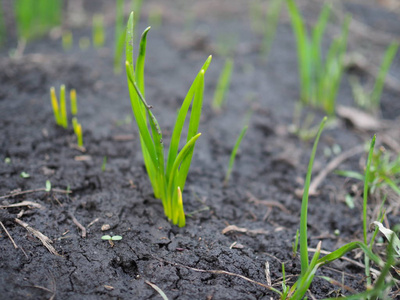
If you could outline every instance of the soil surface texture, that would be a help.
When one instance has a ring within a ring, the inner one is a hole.
[[[125,73],[113,74],[114,31],[114,1],[84,1],[83,10],[89,21],[94,13],[105,13],[106,43],[102,48],[80,49],[78,39],[92,36],[90,23],[73,29],[74,44],[70,50],[64,50],[57,32],[27,44],[21,57],[10,57],[11,50],[18,46],[12,27],[8,41],[0,50],[0,219],[0,228],[0,299],[161,299],[155,285],[171,299],[278,299],[277,295],[262,286],[270,283],[281,290],[282,266],[284,262],[289,286],[293,284],[300,273],[300,257],[293,255],[292,246],[300,220],[301,195],[313,140],[303,141],[290,130],[299,93],[296,47],[287,9],[283,6],[275,40],[267,57],[260,53],[262,36],[252,29],[250,1],[145,1],[137,33],[143,31],[154,18],[154,11],[161,13],[162,26],[153,26],[148,35],[146,66],[146,96],[161,126],[167,148],[178,110],[192,81],[210,53],[214,57],[205,76],[204,106],[199,131],[203,134],[197,142],[183,197],[187,226],[180,229],[166,220],[160,200],[155,199],[144,166],[137,129],[131,110]],[[333,251],[348,242],[362,239],[362,183],[330,173],[317,188],[317,194],[310,197],[308,216],[309,246],[314,249],[321,240],[323,251]],[[341,30],[336,16],[351,13],[359,26],[351,27],[348,52],[362,53],[369,65],[377,67],[388,43],[400,37],[399,11],[373,1],[353,1],[342,6],[328,26],[326,44]],[[380,118],[383,130],[366,131],[353,125],[350,119],[337,118],[322,134],[313,171],[313,178],[339,154],[365,144],[376,131],[379,144],[400,145],[399,128],[400,105],[398,88],[389,82],[383,92]],[[352,261],[339,260],[320,269],[309,290],[309,300],[351,294],[319,277],[328,276],[359,292],[365,290],[364,269]],[[61,83],[77,90],[79,120],[83,128],[84,149],[77,147],[71,124],[67,130],[55,125],[48,89],[53,85],[58,92]],[[223,110],[216,114],[211,108],[211,102],[226,56],[224,49],[233,49],[235,64],[231,84]],[[338,105],[355,106],[348,79],[350,75],[360,76],[365,83],[375,80],[368,67],[356,65],[346,71],[338,96]],[[248,131],[240,147],[229,183],[223,184],[232,148],[244,125],[248,111],[252,110]],[[362,171],[367,155],[360,150],[337,167],[343,170]],[[322,5],[316,1],[297,1],[311,25],[315,22]],[[387,222],[392,225],[400,222],[398,213],[399,197],[389,193]],[[400,54],[396,56],[389,76],[392,83],[400,82]],[[368,216],[375,219],[381,201],[372,199]],[[346,257],[363,264],[362,255],[355,250]],[[123,239],[112,243],[102,239],[103,235],[120,235]],[[315,110],[308,110],[315,116],[313,124],[318,124],[325,114]],[[350,208],[345,201],[346,194],[354,195],[354,208]],[[46,180],[51,181],[52,191],[45,191]],[[21,172],[29,173],[29,178],[21,178]]]

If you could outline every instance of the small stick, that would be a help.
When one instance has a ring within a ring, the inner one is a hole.
[[[42,205],[39,204],[31,201],[24,201],[17,203],[13,204],[0,206],[0,208],[5,208],[18,207],[27,206],[34,207],[40,209],[42,208]]]
[[[75,225],[80,229],[81,229],[81,234],[82,238],[85,238],[86,236],[86,228],[82,225],[79,222],[71,212],[68,213],[72,220]]]
[[[198,272],[216,274],[222,274],[237,277],[243,279],[247,281],[265,288],[272,291],[277,291],[272,286],[259,282],[256,281],[239,274],[233,273],[227,271],[221,270],[207,270],[190,267],[179,263],[171,262],[158,258],[154,257],[152,257],[162,262],[170,264],[175,266],[182,267]]]
[[[37,230],[33,228],[28,224],[24,222],[19,219],[15,218],[14,221],[23,227],[29,232],[38,238],[42,243],[52,254],[60,256],[51,244],[52,242],[49,238]]]
[[[39,188],[37,189],[28,190],[24,191],[20,191],[12,192],[6,195],[2,196],[0,196],[0,199],[2,199],[16,196],[25,194],[37,192],[46,191],[46,188]],[[52,188],[51,190],[52,192],[68,194],[73,192],[71,191],[58,189]]]
[[[0,220],[0,224],[3,229],[9,238],[13,245],[15,249],[18,249],[18,247],[13,239],[4,225]]]
[[[276,201],[268,200],[260,200],[254,196],[254,195],[249,192],[247,192],[247,197],[248,195],[249,199],[250,202],[254,202],[256,204],[261,204],[271,208],[273,207],[277,207],[278,208],[284,212],[288,214],[290,214],[290,212],[285,206],[280,203]]]
[[[89,228],[90,227],[94,224],[100,220],[100,218],[97,218],[95,219],[91,222],[89,223],[87,227]]]
[[[328,174],[338,167],[340,164],[349,158],[355,155],[364,151],[364,146],[358,146],[354,147],[344,152],[332,160],[312,181],[309,187],[309,195],[314,195],[314,196],[318,194],[317,189],[318,187]]]

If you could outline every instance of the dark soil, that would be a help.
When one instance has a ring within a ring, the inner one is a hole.
[[[296,190],[302,188],[312,144],[301,140],[288,132],[298,94],[297,64],[294,40],[285,7],[273,47],[266,61],[258,52],[261,38],[251,31],[247,4],[243,1],[199,1],[194,4],[181,1],[145,1],[140,29],[146,28],[149,11],[157,4],[163,13],[162,28],[152,28],[148,37],[146,75],[146,95],[161,126],[167,144],[172,131],[175,115],[195,75],[209,54],[215,55],[206,76],[204,106],[200,130],[203,134],[197,143],[184,195],[187,226],[180,229],[166,221],[160,200],[155,199],[144,168],[136,126],[133,122],[125,75],[114,75],[112,60],[114,27],[107,26],[107,45],[101,49],[79,50],[78,38],[91,35],[90,27],[74,29],[74,48],[63,51],[60,39],[47,38],[29,43],[21,59],[8,58],[8,50],[17,45],[12,37],[3,49],[0,61],[0,195],[8,195],[11,191],[44,188],[46,180],[50,180],[53,188],[71,190],[70,194],[40,191],[0,199],[1,206],[30,200],[41,205],[43,209],[23,207],[0,209],[0,219],[17,245],[16,250],[4,230],[0,228],[0,299],[160,299],[159,295],[146,281],[156,284],[171,299],[276,299],[277,295],[260,286],[231,275],[200,272],[192,269],[223,270],[266,284],[265,263],[269,262],[271,281],[280,290],[281,263],[284,262],[290,285],[300,272],[300,259],[292,257],[292,242],[299,226],[301,199],[296,196]],[[330,174],[320,188],[320,195],[310,198],[309,219],[310,247],[315,247],[320,239],[324,250],[333,251],[345,243],[362,238],[361,191],[352,210],[345,204],[344,198],[358,183]],[[78,117],[83,126],[85,153],[77,149],[72,129],[64,130],[55,125],[49,98],[49,87],[61,85],[77,89],[79,110]],[[215,50],[219,42],[226,36],[236,39],[235,70],[225,109],[218,115],[211,110],[210,103],[224,59]],[[345,151],[370,139],[372,132],[362,133],[341,119],[323,132],[313,174],[323,169],[332,158],[324,156],[324,149],[337,144]],[[399,15],[370,1],[357,1],[346,7],[361,22],[373,17],[370,29],[377,32],[398,23]],[[346,261],[338,261],[320,269],[317,274],[331,277],[358,291],[365,290],[364,270]],[[250,107],[254,108],[248,132],[240,148],[229,186],[222,186],[232,147],[243,126],[246,113]],[[385,47],[351,31],[350,51],[364,51],[378,65]],[[386,88],[382,100],[383,118],[394,120],[400,115],[399,92]],[[316,277],[309,291],[317,299],[340,295],[340,288]],[[51,239],[58,255],[51,254],[38,239],[14,221],[23,209],[21,220]],[[90,1],[86,8],[90,14],[96,11],[107,11],[106,20],[112,20],[109,1]],[[345,77],[337,100],[341,104],[352,104],[351,90]],[[360,170],[359,161],[364,164],[364,157],[357,156],[341,165],[341,169]],[[123,236],[113,246],[100,238],[106,234]],[[394,78],[400,78],[399,53],[390,74]],[[309,3],[302,6],[302,10],[312,7],[310,20],[315,20],[319,9]],[[286,209],[257,202],[254,198],[281,203]],[[84,239],[72,216],[87,229],[87,235]],[[249,230],[221,233],[229,225]],[[392,225],[400,221],[395,211],[388,216]],[[195,17],[191,23],[182,16],[190,11]],[[399,198],[391,195],[387,203],[399,203]],[[331,36],[340,29],[337,24],[332,27]],[[398,141],[399,130],[389,132]],[[359,42],[373,46],[359,49]],[[324,114],[316,112],[315,124]],[[354,251],[349,257],[361,262]],[[104,172],[102,168],[104,156],[108,159]],[[20,177],[21,172],[29,173],[27,180]],[[103,224],[108,224],[110,229],[102,231]],[[398,32],[389,32],[399,38]]]

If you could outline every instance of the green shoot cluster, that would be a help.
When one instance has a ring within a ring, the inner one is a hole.
[[[371,164],[369,175],[367,176],[369,188],[366,192],[372,194],[378,191],[389,187],[396,193],[400,196],[400,154],[399,154],[393,158],[394,155],[381,146],[378,150],[373,152],[370,160]],[[362,174],[358,172],[344,170],[335,172],[340,175],[364,181],[366,180],[366,177]]]
[[[323,8],[316,24],[313,28],[311,35],[308,33],[304,20],[300,13],[294,0],[286,0],[293,29],[296,38],[298,61],[298,68],[300,80],[300,99],[303,104],[320,108],[330,115],[335,114],[335,106],[336,98],[344,68],[343,61],[347,46],[347,38],[350,19],[348,16],[343,25],[341,35],[332,42],[324,61],[323,62],[321,51],[321,42],[330,14],[330,7],[326,3]]]
[[[282,291],[272,287],[268,287],[273,291],[280,295],[280,299],[303,299],[308,289],[311,284],[318,269],[322,266],[343,257],[347,253],[358,248],[364,252],[367,278],[367,283],[370,287],[369,264],[370,260],[382,268],[381,273],[375,283],[374,287],[356,295],[346,297],[346,299],[364,299],[371,297],[370,299],[377,299],[386,292],[386,289],[394,284],[393,280],[386,280],[390,274],[389,270],[396,264],[395,260],[396,252],[393,233],[387,249],[387,258],[386,262],[372,252],[372,247],[379,228],[376,229],[369,242],[367,238],[367,202],[368,180],[365,181],[364,191],[363,214],[363,224],[364,242],[351,242],[345,245],[325,256],[320,259],[321,249],[321,242],[319,242],[315,252],[311,260],[309,260],[308,253],[307,217],[309,197],[309,188],[311,180],[311,175],[317,147],[320,136],[327,120],[326,116],[321,123],[315,140],[310,159],[306,176],[302,201],[300,221],[300,229],[296,235],[296,241],[293,247],[293,251],[297,251],[297,247],[298,239],[300,242],[300,251],[301,273],[297,280],[292,286],[288,286],[285,281],[285,271],[284,264],[282,264],[282,272],[283,276]],[[369,155],[368,157],[365,178],[369,177],[373,149],[375,142],[375,135],[371,142]],[[330,282],[334,282],[329,277],[320,277]],[[384,219],[381,215],[380,220]]]
[[[65,93],[65,85],[61,85],[60,90],[60,101],[58,101],[56,94],[55,88],[53,87],[50,88],[50,95],[53,112],[56,124],[66,129],[68,128],[68,117],[66,100]],[[70,89],[70,106],[71,114],[73,115],[72,122],[74,132],[77,138],[77,142],[78,146],[83,147],[82,126],[78,121],[76,116],[78,112],[77,100],[76,93],[76,89]]]
[[[373,87],[371,91],[367,91],[362,87],[357,78],[353,77],[351,78],[350,83],[352,87],[353,95],[356,104],[368,110],[377,112],[380,105],[380,101],[384,85],[385,79],[390,67],[399,47],[399,43],[393,41],[388,47],[384,54],[377,78]]]
[[[165,214],[171,222],[181,227],[185,225],[185,215],[183,207],[182,195],[192,158],[195,143],[201,134],[197,132],[199,125],[203,98],[204,82],[204,75],[211,61],[211,55],[206,61],[193,82],[178,113],[174,129],[172,134],[166,165],[164,161],[164,147],[162,133],[157,121],[145,99],[144,69],[147,34],[150,28],[147,28],[143,33],[141,38],[139,52],[135,67],[133,61],[134,21],[133,11],[129,18],[126,33],[126,68],[131,104],[134,116],[139,129],[140,139],[144,161],[150,181],[152,185],[155,197],[161,199],[163,204]],[[181,134],[188,111],[193,99],[193,102],[191,111],[186,143],[178,154],[178,151]]]
[[[233,59],[232,59],[227,58],[225,62],[224,67],[220,75],[216,88],[214,95],[214,98],[212,103],[212,107],[214,111],[220,111],[225,101],[227,91],[228,91],[230,84],[231,77],[234,66],[234,62]]]
[[[28,41],[43,35],[53,27],[61,25],[62,9],[62,0],[14,0],[14,6],[15,16],[18,29],[18,33],[19,37]]]

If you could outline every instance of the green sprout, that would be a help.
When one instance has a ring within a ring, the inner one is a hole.
[[[10,157],[6,157],[4,160],[5,163],[7,164],[11,164],[11,158]]]
[[[220,75],[216,88],[214,95],[214,98],[212,103],[212,107],[214,111],[220,111],[222,106],[225,102],[226,94],[229,88],[230,84],[231,76],[234,66],[234,61],[230,58],[226,59],[224,67]]]
[[[106,168],[107,160],[107,156],[105,156],[104,155],[103,160],[101,168],[101,171],[104,172],[105,172]]]
[[[102,240],[106,240],[111,241],[109,240],[115,241],[122,240],[122,236],[117,235],[115,236],[105,235],[101,237]]]
[[[366,90],[359,82],[358,78],[354,77],[350,77],[350,82],[352,89],[354,99],[357,105],[366,109],[372,112],[377,112],[380,105],[380,101],[384,85],[385,79],[390,67],[399,47],[399,43],[393,41],[388,47],[384,54],[377,78],[373,87],[371,91]]]
[[[25,179],[30,178],[30,174],[24,171],[23,170],[20,174],[20,177]]]
[[[62,45],[64,50],[68,50],[72,48],[73,42],[73,36],[71,31],[67,30],[65,31],[63,31],[62,38]]]
[[[155,197],[161,199],[163,204],[165,214],[172,223],[181,227],[185,225],[185,216],[183,208],[182,195],[194,150],[195,143],[201,134],[197,132],[199,127],[203,97],[204,83],[204,74],[208,67],[211,61],[211,55],[206,61],[193,82],[188,92],[178,113],[170,144],[166,165],[164,161],[164,147],[162,133],[157,121],[151,110],[151,106],[145,101],[144,76],[144,70],[146,43],[147,34],[150,28],[148,28],[143,32],[140,43],[139,52],[135,67],[133,61],[133,45],[134,21],[133,11],[130,15],[126,31],[126,68],[128,85],[132,109],[139,131],[142,150],[144,161],[149,178],[152,185]],[[186,143],[178,154],[179,143],[184,124],[192,99],[193,101],[190,118]]]
[[[105,40],[104,20],[103,15],[99,14],[95,14],[93,17],[92,22],[92,34],[93,44],[95,48],[100,48],[104,46]]]
[[[274,0],[270,2],[266,16],[266,21],[265,30],[263,34],[263,37],[261,49],[261,53],[266,57],[270,50],[271,49],[272,43],[275,37],[280,14],[282,6],[284,0]]]
[[[50,192],[52,187],[51,184],[52,183],[48,180],[46,180],[46,184],[45,189],[46,192]]]
[[[368,176],[368,185],[369,187],[367,193],[375,194],[379,190],[383,190],[389,187],[391,189],[400,196],[400,154],[393,158],[393,154],[388,151],[383,147],[379,147],[378,150],[373,152],[371,158],[371,167]],[[348,177],[364,181],[366,177],[362,174],[358,172],[345,170],[336,171],[337,174]]]
[[[296,39],[297,44],[298,66],[300,81],[300,97],[302,104],[314,106],[322,109],[330,115],[334,115],[336,98],[344,68],[343,61],[347,46],[347,39],[350,17],[346,18],[343,25],[341,35],[333,41],[326,56],[325,61],[322,60],[321,49],[321,43],[330,14],[330,6],[326,4],[322,10],[316,25],[314,26],[310,37],[304,21],[294,0],[286,0],[293,29]]]
[[[50,88],[50,94],[53,111],[56,123],[58,125],[64,128],[68,128],[67,110],[66,106],[65,93],[65,85],[61,85],[60,90],[60,102],[58,103],[57,97],[55,92],[55,88],[53,87]]]
[[[77,138],[77,143],[79,147],[83,147],[83,140],[82,127],[80,123],[78,123],[78,121],[76,117],[73,117],[72,119],[73,129],[75,134]]]
[[[280,299],[303,299],[303,298],[312,282],[318,269],[322,266],[343,257],[347,253],[355,249],[359,248],[364,252],[367,257],[373,261],[379,266],[383,267],[385,264],[380,258],[371,251],[370,246],[365,242],[361,242],[357,241],[349,243],[321,258],[320,259],[321,249],[321,241],[318,244],[315,252],[310,262],[308,255],[308,245],[307,222],[307,216],[309,197],[309,188],[311,180],[311,175],[317,147],[321,133],[327,120],[326,116],[320,124],[319,130],[315,139],[309,163],[305,181],[302,201],[300,221],[300,238],[300,251],[301,273],[296,282],[290,287],[285,284],[282,287],[282,292],[272,287],[269,288],[280,295]],[[282,268],[282,272],[284,275],[284,265]]]
[[[224,181],[224,185],[227,185],[229,181],[230,177],[233,167],[238,149],[241,143],[243,138],[245,135],[249,126],[245,125],[242,130],[238,138],[237,139],[230,156],[229,164]]]
[[[45,34],[52,28],[61,24],[62,10],[62,0],[37,0],[33,1],[29,0],[16,0],[14,3],[15,18],[17,25],[19,38],[29,41]]]
[[[77,100],[76,95],[76,91],[75,89],[71,89],[70,92],[70,98],[71,110],[71,114],[75,116],[78,112]]]

